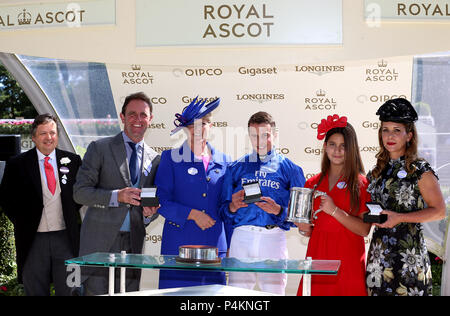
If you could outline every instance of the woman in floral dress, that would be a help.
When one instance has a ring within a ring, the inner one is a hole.
[[[422,223],[441,219],[445,217],[445,205],[439,185],[437,176],[427,161],[417,157],[417,133],[414,123],[417,119],[417,113],[407,99],[398,98],[387,102],[380,107],[376,114],[380,116],[381,126],[379,130],[380,151],[377,155],[377,164],[368,174],[367,178],[369,182],[368,191],[371,195],[372,201],[380,203],[384,209],[383,213],[388,215],[388,220],[381,224],[376,224],[373,234],[368,256],[366,271],[366,282],[369,295],[381,295],[424,296],[432,294],[432,286],[431,267],[426,245],[424,241]]]

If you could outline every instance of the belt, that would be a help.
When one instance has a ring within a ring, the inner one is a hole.
[[[265,225],[264,227],[269,230],[279,227],[276,225]]]

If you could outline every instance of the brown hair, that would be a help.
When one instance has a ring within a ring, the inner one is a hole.
[[[44,124],[46,124],[50,122],[54,122],[55,123],[57,128],[57,132],[59,133],[58,122],[56,117],[48,113],[44,113],[46,114],[41,114],[36,117],[33,122],[31,128],[31,135],[34,137],[38,126]]]
[[[331,136],[337,133],[343,135],[345,147],[345,157],[343,178],[347,184],[347,190],[350,194],[350,204],[352,209],[351,214],[355,215],[359,212],[360,198],[360,186],[359,175],[365,173],[364,168],[360,154],[356,133],[353,127],[349,122],[346,127],[342,127],[334,128],[328,131],[325,138],[325,142],[326,144]],[[319,180],[319,185],[330,169],[330,161],[325,151],[322,156],[321,169],[321,176]]]
[[[411,140],[407,144],[405,154],[405,158],[406,172],[410,173],[414,172],[415,168],[413,167],[412,163],[418,159],[417,151],[418,145],[418,134],[415,125],[412,121],[411,123],[399,123],[405,127],[406,133],[412,132]],[[377,161],[375,168],[371,171],[373,178],[378,178],[390,160],[390,156],[388,151],[385,148],[383,144],[382,135],[383,122],[382,121],[380,127],[378,131],[378,137],[380,149],[376,155]]]
[[[139,92],[128,95],[126,98],[122,107],[121,113],[124,115],[125,115],[127,104],[134,100],[141,100],[147,103],[149,107],[150,113],[151,114],[152,114],[153,108],[152,104],[148,96],[143,92]]]
[[[275,127],[276,126],[275,121],[274,121],[272,116],[269,113],[262,111],[256,113],[251,116],[248,122],[248,126],[249,128],[251,124],[269,124],[273,127]]]

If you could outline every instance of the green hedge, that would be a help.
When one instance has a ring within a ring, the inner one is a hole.
[[[17,283],[17,271],[14,236],[14,228],[12,224],[0,208],[0,296],[17,296],[24,295],[23,286]]]

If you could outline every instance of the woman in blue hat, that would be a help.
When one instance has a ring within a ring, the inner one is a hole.
[[[211,112],[221,103],[219,98],[206,104],[206,101],[198,101],[196,97],[183,111],[182,114],[176,114],[175,129],[171,132],[171,136],[182,129],[186,132],[187,139],[181,147],[163,152],[155,181],[161,206],[158,211],[165,219],[162,236],[161,255],[178,255],[180,245],[204,245],[217,247],[221,257],[225,256],[227,249],[227,242],[225,226],[219,214],[219,207],[224,175],[228,164],[229,159],[222,153],[214,149],[208,142],[209,131],[212,127]],[[214,284],[226,284],[225,274],[220,272],[160,270],[159,289]]]

